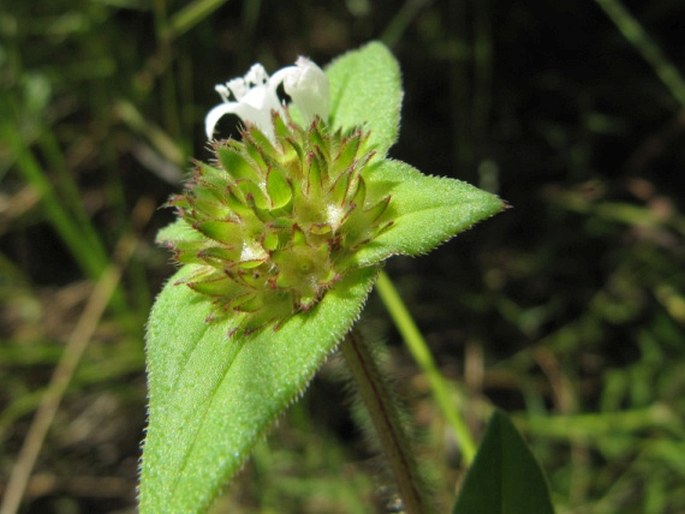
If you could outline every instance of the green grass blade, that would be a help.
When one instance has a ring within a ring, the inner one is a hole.
[[[228,0],[197,0],[182,8],[172,16],[169,23],[170,31],[170,38],[173,39],[183,34],[208,17]]]
[[[450,394],[448,385],[437,367],[426,342],[386,272],[381,272],[376,284],[377,290],[385,306],[408,347],[414,359],[428,379],[434,399],[443,416],[451,428],[463,454],[465,464],[470,465],[474,458],[476,451],[476,446],[465,422],[455,406]]]
[[[107,263],[101,252],[92,246],[77,223],[63,206],[34,156],[24,143],[16,129],[5,122],[0,129],[0,134],[4,140],[8,142],[11,150],[15,156],[18,169],[29,183],[36,189],[40,196],[49,221],[54,227],[86,275],[92,278],[98,277],[105,267]]]
[[[657,75],[678,102],[685,108],[685,81],[679,71],[662,51],[661,49],[646,32],[636,18],[617,0],[595,0],[614,23],[623,35],[638,51],[653,69]]]

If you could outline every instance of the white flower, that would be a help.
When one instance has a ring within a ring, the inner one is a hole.
[[[284,104],[278,99],[277,90],[282,83],[284,90],[302,115],[306,123],[310,123],[317,115],[326,121],[329,113],[329,91],[328,80],[324,73],[315,63],[304,57],[299,57],[294,65],[280,69],[270,77],[261,64],[254,64],[243,78],[235,78],[214,88],[224,101],[210,110],[205,119],[205,128],[208,139],[212,139],[217,122],[226,114],[234,114],[241,118],[243,122],[254,124],[271,139],[275,138],[272,120],[272,110],[284,115]]]

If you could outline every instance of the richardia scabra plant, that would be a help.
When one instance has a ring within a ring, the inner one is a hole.
[[[372,43],[336,60],[323,71],[305,58],[269,77],[260,65],[252,68],[244,78],[216,87],[223,100],[207,117],[206,130],[210,138],[219,119],[227,113],[238,115],[245,123],[240,140],[212,140],[215,158],[210,164],[199,163],[184,192],[168,202],[177,210],[178,220],[160,232],[158,239],[171,248],[181,267],[157,298],[149,319],[147,338],[147,367],[150,399],[149,420],[141,467],[140,506],[142,512],[203,512],[274,420],[303,391],[313,374],[355,323],[384,260],[393,255],[418,255],[427,252],[462,231],[503,209],[503,203],[495,196],[460,181],[424,175],[407,164],[386,156],[397,137],[402,93],[397,62],[383,45]]]

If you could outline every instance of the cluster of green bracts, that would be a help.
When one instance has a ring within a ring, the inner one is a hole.
[[[174,196],[169,203],[193,231],[190,236],[167,241],[179,263],[196,265],[194,273],[182,280],[192,289],[211,298],[214,307],[210,320],[220,320],[237,315],[243,317],[238,329],[250,332],[272,324],[277,328],[293,314],[307,310],[320,301],[326,291],[352,269],[356,268],[355,253],[392,225],[391,197],[381,183],[368,186],[364,176],[373,172],[375,153],[368,143],[368,138],[360,128],[331,131],[324,121],[317,117],[306,129],[274,112],[275,140],[271,140],[253,124],[243,130],[241,140],[222,140],[214,143],[216,162],[212,165],[199,163],[183,194]]]

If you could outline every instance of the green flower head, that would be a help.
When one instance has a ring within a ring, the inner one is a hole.
[[[172,197],[168,204],[176,209],[180,221],[160,234],[160,239],[171,249],[178,263],[193,268],[174,283],[189,287],[213,304],[207,321],[230,320],[229,333],[250,333],[270,325],[277,329],[294,315],[312,310],[343,277],[360,268],[376,266],[390,255],[423,253],[474,222],[481,213],[471,205],[473,195],[481,195],[490,202],[486,209],[500,209],[501,201],[458,181],[424,176],[406,164],[384,157],[396,134],[399,117],[399,101],[380,98],[380,104],[353,102],[364,110],[343,109],[347,92],[341,92],[334,62],[325,72],[308,59],[301,57],[294,64],[269,75],[260,64],[253,65],[246,75],[215,87],[223,101],[208,113],[204,126],[215,158],[209,163],[198,163],[183,193]],[[213,139],[218,121],[227,114],[237,115],[243,123],[239,139]],[[356,75],[369,84],[363,73],[374,74],[373,65]],[[459,216],[450,216],[450,210],[459,210]],[[347,91],[354,90],[346,76]]]
[[[369,191],[365,177],[372,173],[375,153],[368,140],[368,133],[359,127],[332,130],[326,118],[329,109],[328,79],[320,68],[307,59],[300,58],[295,65],[279,71],[270,78],[260,65],[254,65],[245,77],[216,87],[224,102],[210,111],[206,120],[206,133],[211,138],[218,120],[225,114],[238,114],[244,123],[240,139],[212,140],[211,145],[216,158],[212,164],[198,163],[184,193],[173,197],[167,204],[176,208],[178,215],[194,232],[196,237],[167,240],[178,262],[195,266],[194,272],[180,282],[209,298],[215,306],[209,321],[239,316],[242,320],[238,327],[248,332],[272,323],[276,329],[292,315],[312,308],[336,282],[360,264],[354,259],[357,252],[392,225],[391,196],[378,188]],[[282,86],[305,122],[294,122],[288,106],[277,98],[277,89]]]

